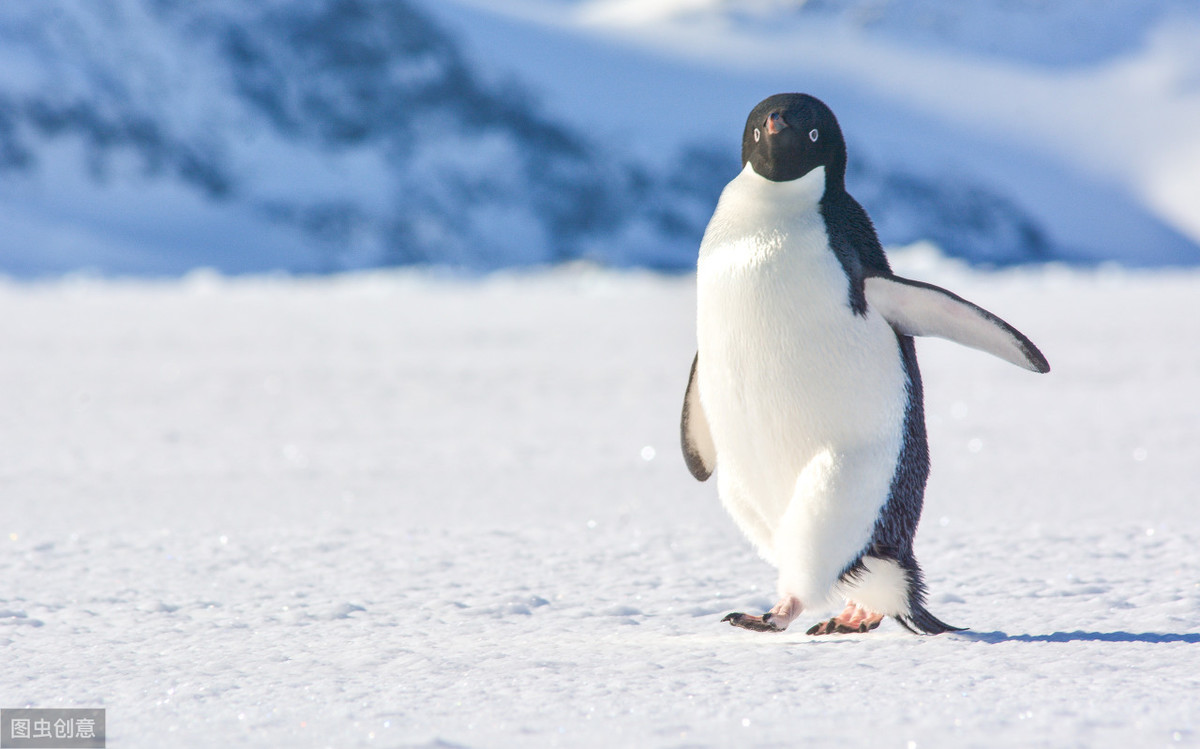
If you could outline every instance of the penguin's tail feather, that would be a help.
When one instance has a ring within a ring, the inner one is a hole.
[[[950,631],[961,631],[967,628],[951,626],[942,621],[929,612],[921,603],[912,600],[909,613],[895,616],[899,623],[914,634],[922,634],[935,635]]]

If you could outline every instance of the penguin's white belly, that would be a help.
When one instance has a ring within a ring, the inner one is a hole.
[[[750,171],[733,182],[724,194],[702,244],[697,279],[698,306],[699,394],[716,449],[718,487],[723,503],[768,560],[804,579],[794,583],[810,596],[826,594],[840,572],[865,546],[890,488],[902,442],[907,397],[906,378],[895,333],[883,318],[872,312],[857,316],[849,305],[849,280],[832,250],[814,200],[811,210]],[[774,210],[770,200],[783,197],[793,210]],[[805,186],[786,183],[793,193]]]

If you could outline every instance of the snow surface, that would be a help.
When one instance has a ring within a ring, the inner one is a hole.
[[[890,621],[870,636],[806,637],[812,611],[781,636],[744,632],[719,623],[725,612],[769,607],[775,578],[721,511],[712,486],[691,479],[678,452],[677,417],[694,344],[692,280],[576,269],[466,281],[408,273],[358,275],[306,281],[271,278],[228,280],[199,272],[177,282],[67,281],[0,285],[0,483],[3,489],[0,706],[106,707],[111,747],[446,746],[1167,746],[1200,744],[1200,529],[1195,500],[1200,477],[1200,321],[1194,313],[1200,273],[1033,270],[981,274],[917,248],[897,257],[898,272],[945,286],[1005,317],[1040,345],[1055,369],[1041,377],[944,341],[920,342],[934,466],[919,543],[935,614],[970,631],[933,638],[912,637]]]

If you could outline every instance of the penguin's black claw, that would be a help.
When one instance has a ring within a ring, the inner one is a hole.
[[[775,624],[770,613],[760,616],[749,615],[738,612],[727,614],[722,620],[722,622],[728,622],[733,626],[753,631],[764,632],[779,632],[784,631],[785,627],[780,627]]]

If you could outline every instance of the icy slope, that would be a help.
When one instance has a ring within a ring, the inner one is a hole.
[[[677,451],[677,417],[693,345],[694,288],[689,280],[578,271],[450,284],[406,273],[296,282],[192,277],[180,283],[0,284],[0,335],[0,480],[4,485],[0,553],[1,705],[107,707],[111,746],[727,746],[741,743],[816,746],[1196,746],[1200,625],[1200,523],[1196,511],[1200,363],[1197,276],[1046,271],[980,275],[918,252],[897,260],[903,273],[947,286],[1005,316],[1040,344],[1055,368],[1043,378],[943,341],[921,341],[934,469],[918,544],[937,614],[972,631],[938,638],[909,637],[890,622],[871,636],[812,639],[798,631],[767,638],[720,624],[724,612],[770,605],[774,577],[720,509],[713,487],[690,478]]]

